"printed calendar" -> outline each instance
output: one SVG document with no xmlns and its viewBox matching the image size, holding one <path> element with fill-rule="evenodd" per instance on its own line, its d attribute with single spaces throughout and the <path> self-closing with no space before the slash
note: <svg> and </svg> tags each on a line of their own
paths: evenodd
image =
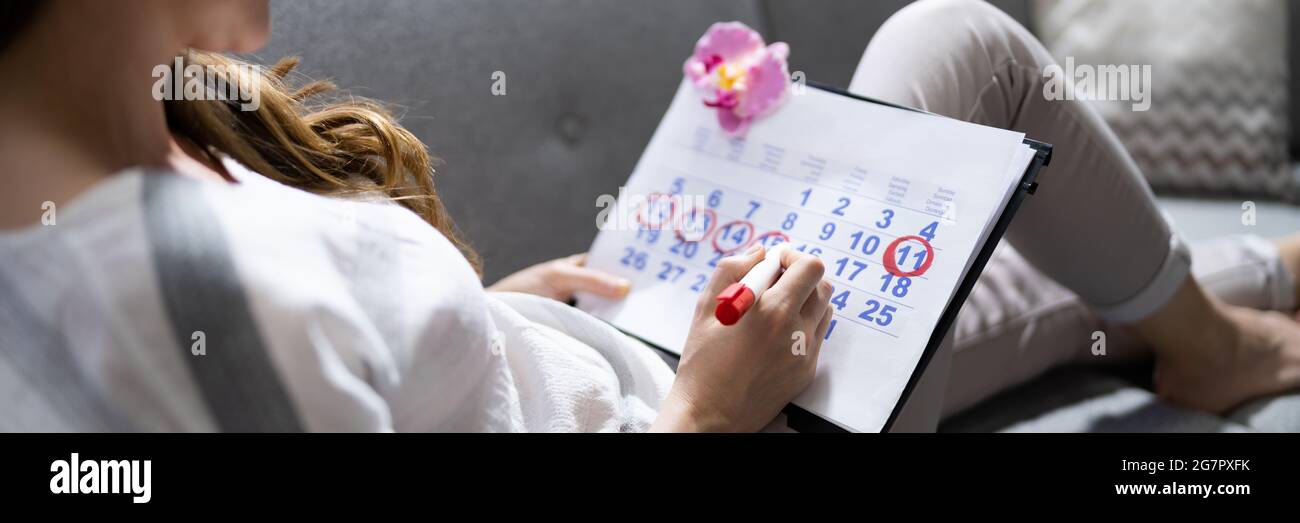
<svg viewBox="0 0 1300 523">
<path fill-rule="evenodd" d="M 755 124 L 744 137 L 730 137 L 718 127 L 714 114 L 701 104 L 685 81 L 616 202 L 602 210 L 601 229 L 588 255 L 588 265 L 632 280 L 632 292 L 622 301 L 579 295 L 579 307 L 631 334 L 672 352 L 681 352 L 699 296 L 719 261 L 758 244 L 770 247 L 787 242 L 794 250 L 821 257 L 833 286 L 833 319 L 824 339 L 816 381 L 794 404 L 847 429 L 879 432 L 899 400 L 944 312 L 1035 154 L 1021 134 L 871 102 L 816 88 L 799 89 L 779 111 Z"/>
</svg>

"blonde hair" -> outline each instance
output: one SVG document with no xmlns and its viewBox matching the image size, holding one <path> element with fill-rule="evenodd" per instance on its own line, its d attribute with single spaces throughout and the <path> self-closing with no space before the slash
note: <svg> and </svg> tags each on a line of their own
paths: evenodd
<svg viewBox="0 0 1300 523">
<path fill-rule="evenodd" d="M 239 100 L 170 100 L 164 102 L 168 126 L 174 135 L 188 140 L 210 154 L 220 152 L 271 179 L 312 193 L 333 196 L 362 193 L 380 193 L 418 215 L 453 243 L 481 276 L 481 260 L 455 226 L 434 186 L 432 160 L 423 143 L 399 124 L 394 116 L 383 106 L 371 100 L 349 97 L 326 99 L 323 95 L 336 89 L 331 82 L 313 81 L 291 88 L 290 75 L 300 60 L 288 57 L 269 68 L 256 68 L 259 81 L 244 83 L 259 90 L 260 104 L 254 111 L 241 111 Z M 249 71 L 248 63 L 220 54 L 190 50 L 180 55 L 186 66 L 193 64 L 228 76 L 220 79 L 230 84 L 241 80 L 238 71 Z"/>
</svg>

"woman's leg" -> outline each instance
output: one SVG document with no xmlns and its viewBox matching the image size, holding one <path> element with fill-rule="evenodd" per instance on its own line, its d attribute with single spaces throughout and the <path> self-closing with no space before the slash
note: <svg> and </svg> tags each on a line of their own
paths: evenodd
<svg viewBox="0 0 1300 523">
<path fill-rule="evenodd" d="M 943 403 L 943 417 L 955 414 L 1013 386 L 1027 382 L 1050 369 L 1067 364 L 1103 364 L 1128 362 L 1150 355 L 1150 348 L 1124 326 L 1108 323 L 1097 316 L 1078 296 L 1035 269 L 1011 246 L 1003 244 L 990 261 L 957 320 L 950 378 Z M 1286 262 L 1300 261 L 1300 257 L 1284 260 L 1276 244 L 1254 236 L 1231 236 L 1193 244 L 1191 250 L 1195 278 L 1213 297 L 1234 305 L 1264 310 L 1290 311 L 1296 307 L 1296 288 Z M 1104 354 L 1094 354 L 1095 332 L 1105 335 Z M 1300 248 L 1300 241 L 1294 241 L 1292 246 Z"/>
<path fill-rule="evenodd" d="M 1168 398 L 1206 410 L 1221 411 L 1252 396 L 1300 386 L 1300 324 L 1281 325 L 1276 317 L 1226 306 L 1212 300 L 1189 275 L 1190 258 L 1161 216 L 1139 170 L 1113 133 L 1094 111 L 1081 102 L 1047 100 L 1043 93 L 1043 68 L 1055 63 L 1044 47 L 1024 28 L 992 6 L 978 0 L 921 0 L 903 9 L 883 25 L 864 54 L 850 89 L 859 93 L 982 124 L 1015 130 L 1055 145 L 1053 164 L 1042 176 L 1039 191 L 1026 202 L 1006 236 L 1028 263 L 1079 297 L 1096 315 L 1111 322 L 1128 324 L 1157 354 L 1157 387 Z M 1266 333 L 1280 329 L 1285 333 L 1271 336 Z"/>
</svg>

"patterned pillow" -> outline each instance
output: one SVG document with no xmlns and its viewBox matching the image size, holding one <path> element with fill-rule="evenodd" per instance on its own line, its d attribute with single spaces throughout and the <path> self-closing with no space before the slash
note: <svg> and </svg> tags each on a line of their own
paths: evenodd
<svg viewBox="0 0 1300 523">
<path fill-rule="evenodd" d="M 1104 65 L 1151 65 L 1150 110 L 1135 111 L 1132 101 L 1089 101 L 1110 123 L 1158 192 L 1274 198 L 1300 203 L 1300 178 L 1289 166 L 1287 27 L 1287 2 L 1277 0 L 1035 0 L 1035 17 L 1041 38 L 1059 62 L 1071 57 L 1074 63 L 1097 68 Z"/>
</svg>

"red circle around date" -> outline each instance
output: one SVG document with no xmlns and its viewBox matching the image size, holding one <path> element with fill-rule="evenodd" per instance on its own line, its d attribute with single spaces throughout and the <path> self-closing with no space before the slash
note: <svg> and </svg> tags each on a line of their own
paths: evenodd
<svg viewBox="0 0 1300 523">
<path fill-rule="evenodd" d="M 667 195 L 660 193 L 651 193 L 645 197 L 645 200 L 637 208 L 634 217 L 638 224 L 642 226 L 645 230 L 662 230 L 671 226 L 676 216 L 677 210 L 677 202 L 671 195 Z M 652 225 L 649 221 L 649 217 L 645 215 L 650 206 L 658 201 L 658 200 L 667 199 L 669 204 L 669 211 L 667 217 L 660 216 L 657 222 Z"/>
<path fill-rule="evenodd" d="M 701 209 L 697 208 L 690 213 L 694 216 L 702 211 L 708 218 L 708 227 L 704 232 L 694 239 L 687 238 L 683 233 L 685 229 L 684 223 L 674 223 L 676 237 L 687 243 L 698 243 L 709 237 L 713 232 L 717 225 L 718 218 L 716 212 L 711 209 Z M 684 220 L 684 217 L 678 217 L 678 221 Z"/>
<path fill-rule="evenodd" d="M 934 251 L 932 246 L 925 238 L 918 236 L 906 236 L 898 238 L 889 244 L 884 253 L 882 263 L 886 271 L 897 277 L 902 277 L 911 278 L 920 276 L 927 272 L 931 266 L 934 258 Z M 907 241 L 918 241 L 926 250 L 925 258 L 921 266 L 912 272 L 903 272 L 898 268 L 895 252 L 898 246 Z"/>
<path fill-rule="evenodd" d="M 717 252 L 725 255 L 733 253 L 738 251 L 742 248 L 752 243 L 754 239 L 755 228 L 750 222 L 742 220 L 735 220 L 715 229 L 712 235 L 712 245 Z M 725 250 L 717 243 L 722 229 L 726 228 L 730 234 L 731 225 L 742 225 L 750 231 L 747 235 L 747 240 L 729 250 Z"/>
</svg>

